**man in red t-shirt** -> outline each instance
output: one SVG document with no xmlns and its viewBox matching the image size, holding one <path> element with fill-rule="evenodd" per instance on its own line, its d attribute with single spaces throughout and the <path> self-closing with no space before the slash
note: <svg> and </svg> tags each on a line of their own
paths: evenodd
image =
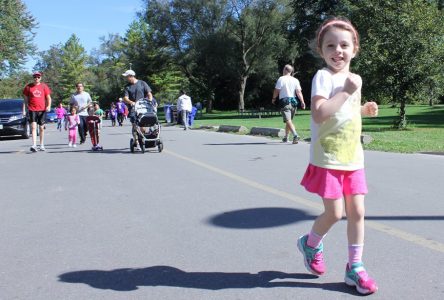
<svg viewBox="0 0 444 300">
<path fill-rule="evenodd" d="M 23 114 L 26 115 L 26 108 L 28 109 L 30 122 L 31 123 L 33 144 L 30 149 L 33 152 L 37 152 L 36 139 L 37 133 L 36 131 L 38 123 L 40 132 L 40 146 L 39 150 L 45 151 L 44 142 L 44 128 L 46 117 L 46 112 L 50 110 L 51 104 L 51 90 L 45 83 L 41 82 L 41 78 L 42 74 L 40 72 L 36 72 L 33 74 L 34 82 L 26 85 L 23 91 L 24 99 L 23 110 Z"/>
</svg>

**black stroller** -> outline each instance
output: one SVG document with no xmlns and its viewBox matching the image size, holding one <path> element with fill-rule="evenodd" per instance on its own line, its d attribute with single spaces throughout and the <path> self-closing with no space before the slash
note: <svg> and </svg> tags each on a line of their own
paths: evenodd
<svg viewBox="0 0 444 300">
<path fill-rule="evenodd" d="M 157 147 L 159 152 L 162 152 L 163 148 L 163 143 L 160 136 L 161 132 L 161 126 L 158 119 L 154 108 L 152 102 L 147 99 L 143 98 L 136 101 L 133 110 L 135 120 L 134 123 L 135 124 L 134 129 L 137 133 L 138 138 L 138 142 L 140 146 L 141 152 L 144 153 L 146 149 L 151 148 Z M 130 149 L 133 154 L 135 151 L 135 143 L 134 138 L 131 138 L 130 143 Z"/>
</svg>

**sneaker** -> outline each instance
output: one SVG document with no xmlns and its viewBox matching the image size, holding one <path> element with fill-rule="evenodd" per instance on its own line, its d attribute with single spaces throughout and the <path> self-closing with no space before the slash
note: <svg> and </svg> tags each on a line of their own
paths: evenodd
<svg viewBox="0 0 444 300">
<path fill-rule="evenodd" d="M 141 151 L 141 149 L 139 145 L 137 145 L 135 149 L 137 151 Z"/>
<path fill-rule="evenodd" d="M 37 152 L 38 151 L 36 146 L 31 146 L 30 149 L 31 152 Z"/>
<path fill-rule="evenodd" d="M 288 137 L 284 137 L 282 140 L 283 143 L 287 143 L 288 141 Z"/>
<path fill-rule="evenodd" d="M 78 146 L 75 144 L 73 144 L 72 147 L 76 148 Z"/>
<path fill-rule="evenodd" d="M 69 142 L 68 147 L 72 147 L 73 146 L 71 142 Z"/>
<path fill-rule="evenodd" d="M 45 147 L 42 145 L 39 147 L 39 151 L 46 151 Z"/>
<path fill-rule="evenodd" d="M 294 136 L 292 143 L 294 144 L 298 144 L 298 143 L 300 139 L 300 137 L 298 136 Z"/>
<path fill-rule="evenodd" d="M 323 275 L 325 272 L 325 266 L 323 256 L 323 242 L 317 248 L 313 248 L 309 247 L 306 243 L 307 243 L 308 235 L 304 235 L 299 238 L 297 246 L 300 251 L 304 257 L 304 262 L 305 266 L 309 272 L 315 275 Z"/>
<path fill-rule="evenodd" d="M 346 266 L 345 277 L 344 281 L 347 285 L 352 286 L 356 286 L 357 291 L 361 294 L 370 294 L 375 293 L 378 289 L 376 283 L 373 279 L 369 277 L 366 271 L 362 262 L 352 264 L 350 269 L 348 262 Z"/>
</svg>

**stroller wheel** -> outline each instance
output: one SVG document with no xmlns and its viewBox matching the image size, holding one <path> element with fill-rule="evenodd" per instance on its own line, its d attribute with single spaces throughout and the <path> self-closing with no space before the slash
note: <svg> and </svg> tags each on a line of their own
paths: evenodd
<svg viewBox="0 0 444 300">
<path fill-rule="evenodd" d="M 130 149 L 131 153 L 134 153 L 134 140 L 132 137 L 130 140 Z"/>
<path fill-rule="evenodd" d="M 158 149 L 159 153 L 162 152 L 163 148 L 163 144 L 164 143 L 160 142 L 158 144 Z"/>
<path fill-rule="evenodd" d="M 139 145 L 142 153 L 145 153 L 145 144 L 143 140 L 144 139 L 139 139 Z"/>
</svg>

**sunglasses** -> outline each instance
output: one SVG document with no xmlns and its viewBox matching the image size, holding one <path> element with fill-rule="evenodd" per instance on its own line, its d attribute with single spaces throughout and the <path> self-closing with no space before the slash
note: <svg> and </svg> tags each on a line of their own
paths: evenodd
<svg viewBox="0 0 444 300">
<path fill-rule="evenodd" d="M 33 78 L 41 78 L 41 76 L 33 76 Z"/>
</svg>

